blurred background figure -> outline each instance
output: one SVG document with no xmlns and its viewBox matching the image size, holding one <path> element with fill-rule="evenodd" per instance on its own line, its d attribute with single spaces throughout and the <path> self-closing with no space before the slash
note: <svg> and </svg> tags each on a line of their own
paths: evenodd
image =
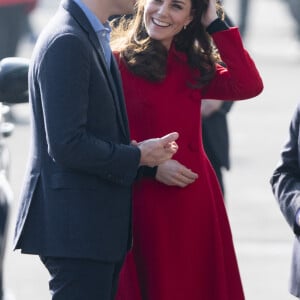
<svg viewBox="0 0 300 300">
<path fill-rule="evenodd" d="M 235 26 L 238 26 L 242 37 L 244 37 L 246 33 L 248 25 L 248 20 L 250 4 L 251 0 L 237 0 L 237 4 L 235 0 L 234 3 L 236 4 L 237 10 L 237 21 L 235 20 L 236 25 Z M 227 6 L 228 3 L 232 1 L 233 0 L 221 0 L 220 2 Z M 226 21 L 230 26 L 234 26 L 227 16 L 226 17 Z M 231 15 L 231 13 L 228 14 Z M 298 1 L 300 0 L 295 0 Z"/>
<path fill-rule="evenodd" d="M 241 34 L 243 38 L 244 37 L 246 33 L 248 25 L 248 20 L 249 10 L 250 0 L 239 0 L 238 15 L 239 20 L 238 22 L 238 26 Z M 299 3 L 299 0 L 295 0 L 298 1 Z"/>
<path fill-rule="evenodd" d="M 288 6 L 290 10 L 292 16 L 295 21 L 296 27 L 296 36 L 299 43 L 300 41 L 300 0 L 286 0 Z"/>
<path fill-rule="evenodd" d="M 23 36 L 29 34 L 28 37 L 34 39 L 29 20 L 29 15 L 36 5 L 37 0 L 0 0 L 0 60 L 6 57 L 16 56 L 19 44 Z M 8 212 L 9 208 L 3 193 L 1 190 L 0 209 L 0 300 L 9 300 L 13 299 L 13 296 L 3 292 L 3 259 L 6 243 L 5 239 L 6 235 L 8 218 Z M 10 109 L 5 116 L 5 120 L 16 121 Z"/>
<path fill-rule="evenodd" d="M 38 0 L 0 0 L 0 60 L 6 57 L 17 56 L 18 47 L 21 41 L 24 36 L 28 37 L 31 43 L 35 43 L 35 35 L 31 27 L 29 16 L 36 6 Z M 13 122 L 18 122 L 19 120 L 15 115 L 10 106 L 10 110 L 5 116 L 5 120 Z"/>
<path fill-rule="evenodd" d="M 230 166 L 229 137 L 229 133 L 227 119 L 227 114 L 231 109 L 233 102 L 231 101 L 211 100 L 207 99 L 202 101 L 201 107 L 202 123 L 202 128 L 203 144 L 207 155 L 212 165 L 216 174 L 225 200 L 225 189 L 222 172 L 222 169 L 226 169 L 229 170 Z M 227 14 L 225 14 L 225 21 L 230 27 L 234 26 L 233 22 Z"/>
<path fill-rule="evenodd" d="M 228 128 L 227 119 L 226 115 L 230 110 L 234 102 L 229 101 L 213 100 L 202 100 L 201 115 L 202 113 L 202 126 L 203 144 L 207 155 L 214 169 L 216 174 L 224 196 L 225 192 L 222 171 L 223 168 L 229 170 L 230 166 L 229 147 L 229 133 Z"/>
<path fill-rule="evenodd" d="M 36 6 L 37 0 L 0 0 L 0 60 L 5 57 L 14 56 L 16 55 L 18 45 L 22 37 L 26 34 L 32 34 L 31 28 L 29 20 L 29 15 Z"/>
</svg>

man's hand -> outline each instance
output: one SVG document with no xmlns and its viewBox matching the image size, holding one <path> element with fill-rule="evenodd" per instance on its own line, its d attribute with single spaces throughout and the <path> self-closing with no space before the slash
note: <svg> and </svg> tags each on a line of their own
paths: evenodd
<svg viewBox="0 0 300 300">
<path fill-rule="evenodd" d="M 160 138 L 155 138 L 146 140 L 137 144 L 137 146 L 141 151 L 140 166 L 146 166 L 153 167 L 158 165 L 172 158 L 172 156 L 176 153 L 178 149 L 178 145 L 175 141 L 178 139 L 179 135 L 177 132 L 174 132 Z M 133 141 L 132 144 L 136 144 Z"/>
<path fill-rule="evenodd" d="M 156 176 L 156 180 L 160 182 L 165 184 L 165 185 L 182 187 L 183 188 L 194 182 L 198 177 L 198 175 L 175 160 L 169 160 L 159 165 L 157 171 Z"/>
</svg>

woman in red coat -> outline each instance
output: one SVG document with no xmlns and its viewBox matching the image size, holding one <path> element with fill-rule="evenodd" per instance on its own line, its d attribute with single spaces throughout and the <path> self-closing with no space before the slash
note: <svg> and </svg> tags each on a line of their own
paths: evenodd
<svg viewBox="0 0 300 300">
<path fill-rule="evenodd" d="M 227 216 L 221 191 L 215 174 L 207 158 L 202 145 L 200 111 L 201 99 L 239 100 L 254 97 L 262 91 L 263 85 L 255 65 L 243 47 L 238 28 L 229 28 L 217 15 L 216 0 L 139 0 L 133 22 L 122 34 L 122 39 L 117 38 L 117 57 L 122 75 L 130 128 L 133 140 L 139 141 L 155 136 L 161 136 L 172 131 L 179 132 L 178 151 L 172 160 L 151 171 L 150 177 L 145 176 L 134 185 L 133 222 L 133 248 L 127 257 L 121 274 L 117 300 L 244 300 L 244 296 Z M 226 64 L 226 68 L 218 64 L 218 58 Z M 212 40 L 220 54 L 216 55 Z"/>
</svg>

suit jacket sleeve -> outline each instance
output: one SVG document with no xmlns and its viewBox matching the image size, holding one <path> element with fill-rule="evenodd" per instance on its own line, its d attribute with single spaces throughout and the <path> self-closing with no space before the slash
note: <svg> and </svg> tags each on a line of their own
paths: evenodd
<svg viewBox="0 0 300 300">
<path fill-rule="evenodd" d="M 276 199 L 284 216 L 296 235 L 300 235 L 300 229 L 295 223 L 297 211 L 300 209 L 300 178 L 299 155 L 299 145 L 298 147 L 299 133 L 300 106 L 298 106 L 290 125 L 289 135 L 288 140 L 283 149 L 280 161 L 272 176 L 271 181 L 272 189 Z"/>
<path fill-rule="evenodd" d="M 49 46 L 44 56 L 41 60 L 41 64 L 38 68 L 39 88 L 41 89 L 45 129 L 49 154 L 55 162 L 64 166 L 96 175 L 108 180 L 121 184 L 127 185 L 132 183 L 136 175 L 140 158 L 140 150 L 136 147 L 128 145 L 115 143 L 110 140 L 110 137 L 96 138 L 91 132 L 86 130 L 88 119 L 89 80 L 91 64 L 95 62 L 91 60 L 90 50 L 77 36 L 70 34 L 61 37 L 57 37 Z M 99 114 L 104 113 L 99 110 Z"/>
</svg>

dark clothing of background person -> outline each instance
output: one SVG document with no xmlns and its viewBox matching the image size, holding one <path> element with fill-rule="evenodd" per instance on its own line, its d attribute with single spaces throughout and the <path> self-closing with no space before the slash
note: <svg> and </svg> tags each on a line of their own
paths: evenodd
<svg viewBox="0 0 300 300">
<path fill-rule="evenodd" d="M 203 143 L 207 156 L 213 167 L 216 174 L 223 193 L 224 195 L 224 185 L 222 173 L 222 169 L 224 166 L 228 171 L 230 167 L 229 144 L 229 134 L 227 120 L 227 114 L 230 110 L 234 102 L 228 101 L 224 101 L 221 106 L 218 110 L 207 117 L 202 117 L 202 129 Z"/>
<path fill-rule="evenodd" d="M 252 0 L 240 0 L 239 3 L 239 29 L 241 33 L 241 34 L 243 38 L 246 34 L 246 33 L 248 26 L 248 21 L 249 11 L 250 1 Z"/>
<path fill-rule="evenodd" d="M 22 39 L 25 35 L 30 34 L 31 42 L 35 42 L 35 36 L 31 29 L 29 18 L 30 14 L 37 4 L 37 0 L 0 0 L 0 60 L 6 57 L 12 57 L 18 55 L 18 48 Z M 20 122 L 13 112 L 13 106 L 10 106 L 10 110 L 5 114 L 5 120 L 11 122 L 18 123 L 16 122 Z"/>
<path fill-rule="evenodd" d="M 7 57 L 15 56 L 19 42 L 22 37 L 26 32 L 26 28 L 28 28 L 28 16 L 30 12 L 36 5 L 36 0 L 0 0 L 0 59 Z"/>
<path fill-rule="evenodd" d="M 220 108 L 209 116 L 202 118 L 202 128 L 203 144 L 206 153 L 213 167 L 218 179 L 222 191 L 225 195 L 225 189 L 222 172 L 222 166 L 228 170 L 230 169 L 230 146 L 229 133 L 227 119 L 227 114 L 231 109 L 233 102 L 229 101 L 224 101 Z M 230 27 L 234 27 L 234 24 L 229 16 L 225 12 L 225 21 Z"/>
<path fill-rule="evenodd" d="M 299 145 L 300 135 L 300 105 L 299 103 L 290 124 L 288 139 L 281 153 L 281 158 L 275 170 L 271 179 L 271 183 L 274 195 L 278 203 L 282 213 L 295 235 L 291 267 L 290 288 L 290 293 L 299 298 L 300 298 L 300 221 L 299 217 L 300 203 L 300 149 Z"/>
<path fill-rule="evenodd" d="M 296 24 L 296 35 L 299 42 L 300 42 L 300 1 L 298 0 L 286 0 L 290 10 L 291 15 L 292 15 L 294 20 Z"/>
</svg>

